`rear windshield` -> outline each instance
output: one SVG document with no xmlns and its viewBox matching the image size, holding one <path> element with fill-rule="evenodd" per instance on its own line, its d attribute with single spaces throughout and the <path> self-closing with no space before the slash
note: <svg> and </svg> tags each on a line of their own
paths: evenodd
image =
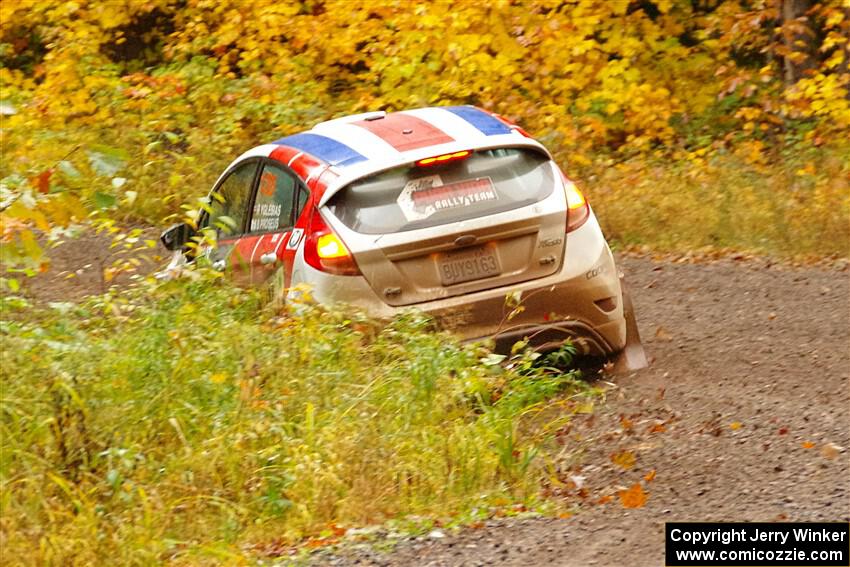
<svg viewBox="0 0 850 567">
<path fill-rule="evenodd" d="M 438 165 L 398 167 L 358 180 L 339 191 L 328 203 L 329 210 L 349 228 L 361 233 L 377 234 L 418 229 L 484 216 L 536 203 L 551 194 L 554 188 L 554 177 L 549 158 L 533 150 L 514 148 L 475 150 L 470 157 Z"/>
</svg>

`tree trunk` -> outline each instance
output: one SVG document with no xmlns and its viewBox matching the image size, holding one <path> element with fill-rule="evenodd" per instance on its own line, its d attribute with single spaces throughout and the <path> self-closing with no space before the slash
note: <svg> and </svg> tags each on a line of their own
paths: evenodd
<svg viewBox="0 0 850 567">
<path fill-rule="evenodd" d="M 784 78 L 786 85 L 792 85 L 800 79 L 804 71 L 812 68 L 814 63 L 813 58 L 815 47 L 813 43 L 814 39 L 814 34 L 807 20 L 801 19 L 811 6 L 811 0 L 779 0 L 781 4 L 782 40 L 786 49 L 784 57 Z"/>
</svg>

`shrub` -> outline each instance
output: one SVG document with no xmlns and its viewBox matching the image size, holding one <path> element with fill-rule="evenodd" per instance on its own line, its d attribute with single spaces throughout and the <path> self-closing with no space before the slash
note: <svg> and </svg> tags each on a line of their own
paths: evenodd
<svg viewBox="0 0 850 567">
<path fill-rule="evenodd" d="M 3 446 L 0 469 L 4 556 L 33 564 L 145 564 L 165 560 L 232 559 L 275 537 L 292 543 L 337 525 L 362 525 L 415 515 L 446 517 L 499 503 L 534 501 L 546 461 L 538 456 L 546 443 L 546 426 L 569 415 L 569 401 L 551 399 L 559 390 L 585 397 L 588 389 L 573 374 L 549 371 L 522 355 L 505 365 L 481 347 L 460 345 L 450 335 L 431 332 L 429 320 L 413 311 L 382 326 L 351 310 L 302 306 L 297 314 L 272 312 L 255 292 L 237 290 L 209 276 L 191 282 L 144 283 L 129 291 L 93 299 L 83 305 L 57 304 L 46 310 L 6 305 L 2 324 Z"/>
</svg>

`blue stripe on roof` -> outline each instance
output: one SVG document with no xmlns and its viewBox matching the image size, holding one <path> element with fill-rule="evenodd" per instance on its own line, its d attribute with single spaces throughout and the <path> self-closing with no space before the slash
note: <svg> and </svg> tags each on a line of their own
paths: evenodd
<svg viewBox="0 0 850 567">
<path fill-rule="evenodd" d="M 466 121 L 486 135 L 491 135 L 508 134 L 512 132 L 512 129 L 491 115 L 474 107 L 468 106 L 455 106 L 453 107 L 444 107 L 444 109 L 458 116 Z"/>
<path fill-rule="evenodd" d="M 309 133 L 299 133 L 274 141 L 273 144 L 289 146 L 316 157 L 332 165 L 347 166 L 362 161 L 366 162 L 367 158 L 348 146 L 331 138 L 317 134 Z"/>
</svg>

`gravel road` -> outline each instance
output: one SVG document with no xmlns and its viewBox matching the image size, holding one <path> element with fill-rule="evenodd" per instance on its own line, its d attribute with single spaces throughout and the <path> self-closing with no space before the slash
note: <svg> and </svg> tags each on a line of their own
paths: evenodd
<svg viewBox="0 0 850 567">
<path fill-rule="evenodd" d="M 494 521 L 476 529 L 405 541 L 389 554 L 354 549 L 334 557 L 320 556 L 316 564 L 404 566 L 537 566 L 664 566 L 664 522 L 674 521 L 850 521 L 850 272 L 831 269 L 779 267 L 760 260 L 741 262 L 727 260 L 706 264 L 673 263 L 626 257 L 619 260 L 630 284 L 645 344 L 654 361 L 650 369 L 614 379 L 606 404 L 590 417 L 573 423 L 568 435 L 577 448 L 575 463 L 564 463 L 581 487 L 560 490 L 556 496 L 575 504 L 578 512 L 567 519 L 541 518 Z M 616 492 L 639 481 L 649 497 L 642 508 L 624 509 Z M 611 461 L 612 454 L 635 455 L 635 464 L 627 470 Z"/>
<path fill-rule="evenodd" d="M 645 345 L 654 362 L 649 369 L 612 379 L 606 402 L 593 415 L 573 421 L 566 444 L 576 447 L 562 463 L 562 477 L 575 479 L 575 484 L 552 492 L 577 512 L 569 518 L 504 519 L 438 538 L 425 537 L 402 542 L 391 554 L 359 549 L 314 556 L 315 565 L 449 566 L 474 565 L 523 566 L 663 566 L 665 521 L 850 521 L 850 273 L 845 262 L 843 268 L 793 268 L 758 260 L 722 260 L 700 265 L 622 256 L 618 261 L 629 282 Z M 107 285 L 98 274 L 116 258 L 102 237 L 89 237 L 66 244 L 50 254 L 55 260 L 50 272 L 27 283 L 28 293 L 42 300 L 64 300 L 102 291 Z M 643 508 L 623 508 L 617 492 L 638 482 L 649 496 Z M 624 456 L 623 465 L 634 455 L 634 466 L 626 469 L 612 461 L 612 455 Z M 71 280 L 63 276 L 89 263 Z"/>
</svg>

